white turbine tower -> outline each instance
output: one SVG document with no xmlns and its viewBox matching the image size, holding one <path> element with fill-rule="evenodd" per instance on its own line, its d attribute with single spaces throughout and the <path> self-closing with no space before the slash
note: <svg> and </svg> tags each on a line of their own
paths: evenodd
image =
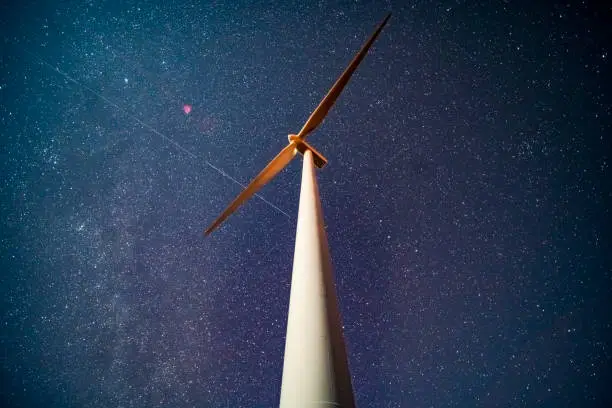
<svg viewBox="0 0 612 408">
<path fill-rule="evenodd" d="M 314 166 L 321 168 L 327 164 L 327 159 L 305 141 L 306 136 L 319 126 L 354 72 L 389 19 L 389 13 L 350 63 L 311 115 L 298 134 L 289 134 L 289 143 L 253 180 L 205 231 L 207 236 L 239 207 L 284 168 L 299 151 L 304 157 L 290 297 L 280 401 L 280 408 L 340 407 L 351 408 L 355 405 L 334 280 Z"/>
</svg>

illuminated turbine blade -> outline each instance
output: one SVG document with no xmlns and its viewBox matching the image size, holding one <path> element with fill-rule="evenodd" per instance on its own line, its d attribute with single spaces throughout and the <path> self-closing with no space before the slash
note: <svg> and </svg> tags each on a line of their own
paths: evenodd
<svg viewBox="0 0 612 408">
<path fill-rule="evenodd" d="M 350 79 L 357 67 L 363 59 L 371 46 L 391 16 L 390 12 L 379 25 L 376 30 L 362 47 L 339 78 L 337 80 L 317 107 L 313 112 L 302 128 L 297 136 L 303 139 L 319 125 L 323 120 Z"/>
<path fill-rule="evenodd" d="M 251 182 L 206 230 L 204 235 L 208 235 L 214 230 L 226 219 L 241 205 L 250 198 L 262 187 L 283 169 L 284 169 L 296 154 L 296 145 L 293 141 L 283 149 Z"/>
<path fill-rule="evenodd" d="M 323 156 L 306 143 L 303 139 L 311 132 L 319 126 L 350 79 L 352 75 L 367 53 L 369 49 L 386 24 L 392 14 L 389 13 L 353 59 L 345 70 L 337 80 L 303 126 L 298 135 L 289 135 L 290 142 L 255 178 L 205 231 L 205 235 L 209 235 L 213 231 L 224 221 L 241 205 L 251 197 L 286 166 L 295 155 L 298 150 L 303 154 L 309 149 L 315 156 L 315 164 L 319 167 L 323 167 L 327 161 Z"/>
</svg>

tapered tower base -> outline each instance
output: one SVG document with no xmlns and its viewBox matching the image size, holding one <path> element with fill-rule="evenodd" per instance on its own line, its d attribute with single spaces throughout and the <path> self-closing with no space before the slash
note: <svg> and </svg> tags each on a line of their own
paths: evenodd
<svg viewBox="0 0 612 408">
<path fill-rule="evenodd" d="M 353 408 L 355 406 L 335 287 L 318 188 L 316 180 L 312 153 L 308 150 L 304 153 L 303 168 L 293 267 L 280 402 L 280 408 L 333 407 Z"/>
</svg>

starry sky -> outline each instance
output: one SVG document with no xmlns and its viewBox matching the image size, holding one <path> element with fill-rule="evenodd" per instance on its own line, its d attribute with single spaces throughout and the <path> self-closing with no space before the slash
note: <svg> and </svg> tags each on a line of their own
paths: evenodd
<svg viewBox="0 0 612 408">
<path fill-rule="evenodd" d="M 56 2 L 3 2 L 0 8 L 2 38 L 0 62 L 0 307 L 1 406 L 6 407 L 270 407 L 278 405 L 302 159 L 297 159 L 208 239 L 201 232 L 287 142 L 287 133 L 295 133 L 387 11 L 394 14 L 322 126 L 308 138 L 331 162 L 317 174 L 331 249 L 356 401 L 359 407 L 606 407 L 612 405 L 612 260 L 611 249 L 612 11 L 609 6 L 545 2 L 473 1 L 308 2 L 70 1 Z"/>
</svg>

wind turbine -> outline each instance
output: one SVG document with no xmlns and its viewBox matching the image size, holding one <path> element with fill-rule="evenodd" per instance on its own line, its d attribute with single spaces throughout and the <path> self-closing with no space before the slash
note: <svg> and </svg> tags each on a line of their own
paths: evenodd
<svg viewBox="0 0 612 408">
<path fill-rule="evenodd" d="M 354 407 L 355 405 L 342 329 L 341 319 L 334 284 L 334 280 L 314 167 L 323 168 L 328 160 L 304 139 L 321 124 L 327 114 L 391 16 L 390 12 L 379 25 L 334 84 L 297 134 L 288 135 L 289 144 L 266 166 L 205 231 L 205 235 L 209 235 L 237 209 L 284 168 L 298 152 L 304 156 L 293 266 L 280 400 L 280 408 L 321 407 Z"/>
</svg>

